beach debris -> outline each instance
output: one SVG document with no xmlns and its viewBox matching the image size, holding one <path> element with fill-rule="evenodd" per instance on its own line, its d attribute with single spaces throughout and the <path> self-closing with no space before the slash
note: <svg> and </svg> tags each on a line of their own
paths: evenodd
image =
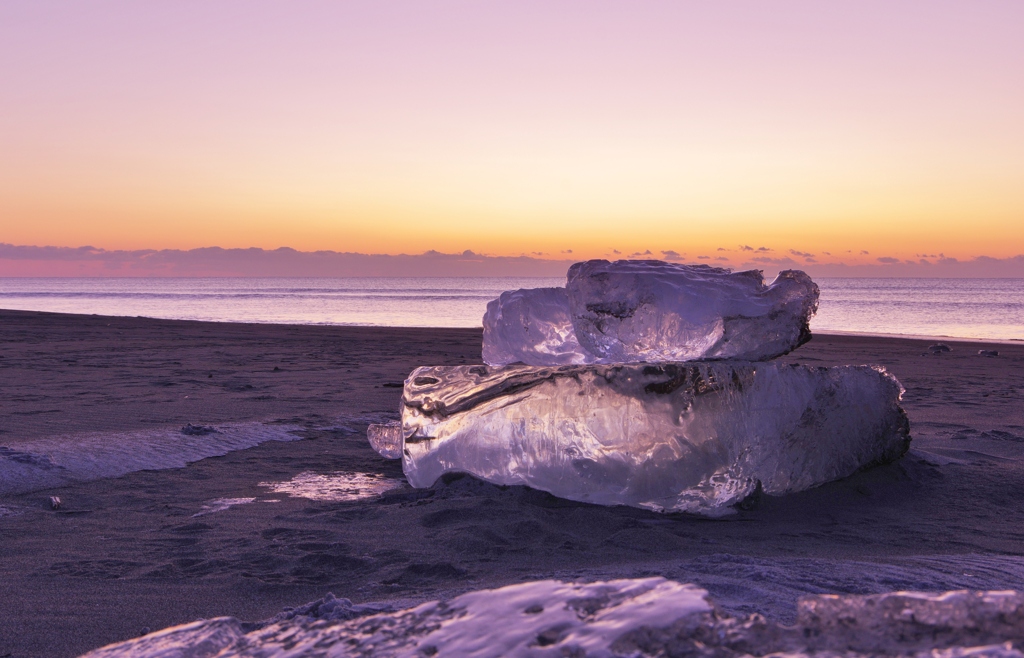
<svg viewBox="0 0 1024 658">
<path fill-rule="evenodd" d="M 386 612 L 396 612 L 397 608 L 389 603 L 379 603 L 353 604 L 350 599 L 337 597 L 332 593 L 328 593 L 322 598 L 302 606 L 285 608 L 282 612 L 269 619 L 259 622 L 249 622 L 243 623 L 243 628 L 248 631 L 265 627 L 269 625 L 288 621 L 297 618 L 302 620 L 337 621 L 344 621 Z"/>
<path fill-rule="evenodd" d="M 188 436 L 203 436 L 211 434 L 219 433 L 217 429 L 211 426 L 195 425 L 189 423 L 181 428 L 181 433 Z"/>
<path fill-rule="evenodd" d="M 85 658 L 123 658 L 148 655 L 260 656 L 283 655 L 466 656 L 684 656 L 705 657 L 840 655 L 849 658 L 868 656 L 1024 656 L 1024 595 L 1014 591 L 956 591 L 937 594 L 905 592 L 867 595 L 813 595 L 799 600 L 794 625 L 784 625 L 755 614 L 734 617 L 716 608 L 705 590 L 697 586 L 654 577 L 603 581 L 583 584 L 546 580 L 470 592 L 445 601 L 433 601 L 403 610 L 374 612 L 372 603 L 354 607 L 345 599 L 322 600 L 257 624 L 243 624 L 234 618 L 221 617 L 170 628 L 89 652 Z"/>
<path fill-rule="evenodd" d="M 214 499 L 209 501 L 201 507 L 200 511 L 192 515 L 192 518 L 203 516 L 214 513 L 224 511 L 234 506 L 252 503 L 256 500 L 254 497 L 240 497 L 238 498 L 224 498 Z"/>
<path fill-rule="evenodd" d="M 947 345 L 943 343 L 936 343 L 938 344 L 931 345 L 928 349 L 931 353 L 936 355 L 944 353 L 948 353 L 953 350 Z"/>
<path fill-rule="evenodd" d="M 785 270 L 768 286 L 759 270 L 739 272 L 703 265 L 681 265 L 655 261 L 621 261 L 593 260 L 574 264 L 568 271 L 566 287 L 507 292 L 489 304 L 484 319 L 483 358 L 490 365 L 526 364 L 531 365 L 681 361 L 716 359 L 767 360 L 788 353 L 810 339 L 809 319 L 817 310 L 819 288 L 803 271 Z"/>
<path fill-rule="evenodd" d="M 50 496 L 48 499 L 51 510 L 57 510 L 61 509 L 62 505 L 62 501 L 60 497 L 56 496 Z"/>
<path fill-rule="evenodd" d="M 323 473 L 303 472 L 287 481 L 279 482 L 260 482 L 259 486 L 268 488 L 277 493 L 319 501 L 346 502 L 374 498 L 389 490 L 403 486 L 404 482 L 378 474 L 355 472 L 341 472 Z"/>
<path fill-rule="evenodd" d="M 429 487 L 446 472 L 464 472 L 498 485 L 526 485 L 569 499 L 607 505 L 630 505 L 654 510 L 722 515 L 762 487 L 764 494 L 776 495 L 805 490 L 851 474 L 868 465 L 895 461 L 907 451 L 910 441 L 907 417 L 899 403 L 904 389 L 885 369 L 867 366 L 823 368 L 785 364 L 737 362 L 702 362 L 538 367 L 439 366 L 417 368 L 408 379 L 403 398 L 403 469 L 412 487 Z"/>
<path fill-rule="evenodd" d="M 1000 353 L 996 350 L 985 350 L 983 349 L 978 351 L 978 356 L 991 357 L 998 357 Z"/>
<path fill-rule="evenodd" d="M 398 459 L 402 458 L 403 442 L 402 425 L 400 421 L 391 421 L 381 424 L 370 424 L 367 429 L 367 437 L 370 444 L 377 453 L 388 459 Z"/>
</svg>

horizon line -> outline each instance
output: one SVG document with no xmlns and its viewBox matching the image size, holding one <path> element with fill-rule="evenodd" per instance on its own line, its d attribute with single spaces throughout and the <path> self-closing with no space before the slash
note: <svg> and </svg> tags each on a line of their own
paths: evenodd
<svg viewBox="0 0 1024 658">
<path fill-rule="evenodd" d="M 164 278 L 357 277 L 562 277 L 572 263 L 593 259 L 573 256 L 571 249 L 554 259 L 538 252 L 513 256 L 491 255 L 467 249 L 458 253 L 446 253 L 431 249 L 419 254 L 398 254 L 347 252 L 331 250 L 303 251 L 285 246 L 275 248 L 210 246 L 187 249 L 107 249 L 90 246 L 71 247 L 0 244 L 0 278 Z M 845 278 L 1024 278 L 1024 254 L 1003 258 L 978 255 L 966 261 L 940 254 L 916 260 L 879 256 L 872 260 L 849 263 L 838 259 L 822 262 L 810 254 L 794 250 L 754 249 L 740 248 L 735 255 L 691 258 L 671 250 L 606 254 L 607 260 L 658 260 L 671 263 L 722 267 L 733 270 L 759 270 L 768 274 L 788 269 L 800 269 L 813 276 Z"/>
</svg>

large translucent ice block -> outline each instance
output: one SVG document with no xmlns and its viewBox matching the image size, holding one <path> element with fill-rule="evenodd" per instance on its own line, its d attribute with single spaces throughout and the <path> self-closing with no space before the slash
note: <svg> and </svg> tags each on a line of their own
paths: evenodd
<svg viewBox="0 0 1024 658">
<path fill-rule="evenodd" d="M 483 360 L 490 365 L 505 365 L 513 363 L 523 363 L 529 365 L 562 365 L 591 363 L 595 358 L 582 350 L 576 338 L 569 311 L 569 305 L 565 288 L 536 288 L 505 292 L 488 304 L 483 320 Z"/>
<path fill-rule="evenodd" d="M 867 366 L 823 368 L 766 363 L 706 362 L 545 367 L 513 366 L 494 368 L 483 366 L 421 367 L 407 378 L 402 403 L 403 468 L 411 485 L 425 488 L 446 472 L 465 472 L 500 485 L 524 484 L 569 499 L 609 505 L 624 504 L 659 510 L 720 514 L 761 486 L 769 495 L 800 491 L 849 475 L 868 465 L 896 460 L 909 448 L 908 419 L 899 404 L 903 388 L 885 369 Z"/>
<path fill-rule="evenodd" d="M 810 339 L 809 319 L 816 312 L 819 290 L 806 273 L 794 270 L 782 271 L 771 285 L 766 285 L 761 271 L 738 272 L 701 265 L 679 265 L 656 261 L 619 261 L 593 260 L 572 265 L 567 276 L 567 295 L 576 338 L 585 352 L 593 354 L 597 363 L 681 361 L 728 358 L 761 361 L 787 353 Z"/>
</svg>

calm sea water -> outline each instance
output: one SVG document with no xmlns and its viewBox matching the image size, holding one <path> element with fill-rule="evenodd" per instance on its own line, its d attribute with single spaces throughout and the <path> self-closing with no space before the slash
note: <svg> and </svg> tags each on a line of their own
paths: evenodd
<svg viewBox="0 0 1024 658">
<path fill-rule="evenodd" d="M 0 308 L 91 314 L 217 321 L 388 326 L 479 327 L 486 303 L 508 289 L 564 285 L 564 278 L 314 278 L 106 279 L 0 278 Z M 811 326 L 814 330 L 848 332 L 1024 340 L 1024 279 L 859 279 L 817 278 L 821 291 L 820 309 Z"/>
</svg>

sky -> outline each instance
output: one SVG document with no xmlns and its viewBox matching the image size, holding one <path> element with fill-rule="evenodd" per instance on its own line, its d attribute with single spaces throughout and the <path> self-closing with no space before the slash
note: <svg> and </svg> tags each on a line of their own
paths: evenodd
<svg viewBox="0 0 1024 658">
<path fill-rule="evenodd" d="M 1024 251 L 1024 2 L 793 2 L 317 2 L 207 1 L 54 3 L 11 0 L 0 4 L 0 243 L 18 246 L 94 247 L 100 250 L 188 250 L 205 247 L 318 250 L 380 254 L 464 253 L 557 260 L 644 257 L 735 266 L 752 262 L 858 267 L 985 258 L 1006 262 Z"/>
</svg>

